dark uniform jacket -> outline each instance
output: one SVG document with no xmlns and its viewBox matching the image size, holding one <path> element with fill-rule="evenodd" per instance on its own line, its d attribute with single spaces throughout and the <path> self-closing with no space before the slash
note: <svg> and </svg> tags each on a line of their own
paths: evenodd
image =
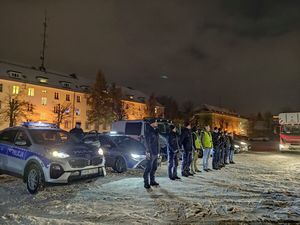
<svg viewBox="0 0 300 225">
<path fill-rule="evenodd" d="M 147 130 L 148 130 L 146 134 L 147 151 L 151 154 L 149 155 L 157 156 L 159 153 L 159 134 L 157 130 L 150 126 L 149 126 Z"/>
<path fill-rule="evenodd" d="M 213 147 L 215 148 L 219 148 L 221 144 L 221 136 L 219 132 L 212 132 Z"/>
<path fill-rule="evenodd" d="M 84 137 L 84 133 L 82 129 L 83 128 L 74 128 L 70 130 L 70 134 L 78 140 L 80 140 Z"/>
<path fill-rule="evenodd" d="M 186 128 L 185 127 L 182 131 L 180 139 L 180 142 L 183 147 L 185 151 L 192 151 L 193 147 L 193 142 L 192 133 L 190 129 Z"/>
<path fill-rule="evenodd" d="M 178 137 L 177 133 L 176 133 L 172 131 L 169 134 L 168 140 L 169 148 L 170 153 L 174 153 L 178 150 L 180 149 L 178 141 L 179 141 L 178 138 Z"/>
</svg>

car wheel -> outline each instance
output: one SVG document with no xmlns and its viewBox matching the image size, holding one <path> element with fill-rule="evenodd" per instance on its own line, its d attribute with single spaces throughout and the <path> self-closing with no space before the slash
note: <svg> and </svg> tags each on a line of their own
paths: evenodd
<svg viewBox="0 0 300 225">
<path fill-rule="evenodd" d="M 44 176 L 42 171 L 38 165 L 34 163 L 29 166 L 26 172 L 26 178 L 27 190 L 28 190 L 30 194 L 34 194 L 38 193 L 39 190 L 43 189 L 44 185 Z"/>
<path fill-rule="evenodd" d="M 119 156 L 116 160 L 114 165 L 113 168 L 116 172 L 121 173 L 125 172 L 127 170 L 127 166 L 125 161 L 124 158 L 120 157 Z"/>
</svg>

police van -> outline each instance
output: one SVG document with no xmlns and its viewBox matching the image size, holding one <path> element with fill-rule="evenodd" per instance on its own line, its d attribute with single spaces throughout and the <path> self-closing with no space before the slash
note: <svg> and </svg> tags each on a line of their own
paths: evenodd
<svg viewBox="0 0 300 225">
<path fill-rule="evenodd" d="M 27 189 L 31 194 L 35 194 L 40 190 L 48 183 L 67 183 L 73 180 L 97 176 L 106 176 L 105 166 L 105 159 L 101 148 L 85 144 L 81 141 L 73 140 L 69 133 L 56 127 L 55 125 L 46 123 L 39 123 L 27 122 L 18 127 L 7 128 L 0 133 L 0 174 L 6 174 L 22 178 L 27 185 Z"/>
</svg>

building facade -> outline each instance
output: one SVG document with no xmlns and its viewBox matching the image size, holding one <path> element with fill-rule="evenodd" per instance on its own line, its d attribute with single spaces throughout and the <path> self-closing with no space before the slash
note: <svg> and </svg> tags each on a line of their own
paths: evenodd
<svg viewBox="0 0 300 225">
<path fill-rule="evenodd" d="M 0 62 L 0 130 L 9 126 L 9 121 L 5 120 L 3 114 L 7 110 L 8 98 L 23 100 L 29 103 L 25 111 L 26 117 L 18 118 L 17 124 L 27 121 L 38 121 L 52 123 L 57 123 L 59 117 L 61 120 L 60 127 L 65 130 L 69 130 L 75 126 L 76 122 L 81 122 L 82 128 L 87 131 L 95 128 L 87 122 L 87 113 L 88 109 L 86 91 L 93 82 L 80 79 L 74 74 L 68 74 L 46 71 L 41 71 L 36 68 L 4 62 Z M 146 103 L 148 96 L 138 91 L 128 88 L 121 87 L 124 98 L 122 101 L 126 119 L 142 119 L 148 116 Z M 158 116 L 163 116 L 164 108 L 159 104 L 155 109 Z M 62 111 L 64 112 L 63 118 L 60 118 Z"/>
<path fill-rule="evenodd" d="M 193 118 L 193 122 L 198 126 L 203 127 L 207 124 L 209 124 L 212 128 L 217 127 L 232 133 L 234 133 L 238 135 L 248 136 L 249 124 L 249 123 L 248 119 L 242 117 L 236 113 L 232 111 L 227 109 L 214 106 L 212 106 L 205 104 L 201 109 L 196 112 Z"/>
<path fill-rule="evenodd" d="M 149 100 L 149 96 L 148 96 L 142 92 L 141 92 L 130 87 L 120 87 L 123 95 L 123 99 L 122 101 L 125 114 L 125 119 L 132 120 L 138 120 L 150 117 L 147 107 L 147 101 Z M 155 107 L 154 112 L 156 118 L 164 118 L 164 108 L 161 104 L 157 103 Z"/>
</svg>

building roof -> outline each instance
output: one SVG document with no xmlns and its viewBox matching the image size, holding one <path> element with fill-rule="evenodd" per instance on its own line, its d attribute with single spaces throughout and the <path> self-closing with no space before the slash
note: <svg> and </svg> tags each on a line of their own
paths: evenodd
<svg viewBox="0 0 300 225">
<path fill-rule="evenodd" d="M 204 105 L 196 111 L 201 112 L 211 112 L 223 114 L 235 116 L 239 116 L 239 114 L 232 110 L 226 108 L 214 106 L 208 104 L 204 104 Z"/>
<path fill-rule="evenodd" d="M 76 76 L 76 74 L 69 74 L 51 71 L 45 70 L 47 71 L 42 71 L 37 68 L 19 64 L 2 61 L 0 59 L 0 79 L 10 80 L 20 82 L 33 84 L 43 86 L 56 88 L 74 91 L 80 92 L 84 92 L 87 88 L 90 82 L 81 78 Z"/>
<path fill-rule="evenodd" d="M 149 100 L 150 96 L 142 92 L 131 87 L 117 86 L 121 89 L 123 97 L 123 100 L 132 101 L 145 104 Z M 157 101 L 157 106 L 162 107 L 164 107 L 158 102 Z"/>
<path fill-rule="evenodd" d="M 49 87 L 57 88 L 62 89 L 79 92 L 85 92 L 94 81 L 88 80 L 74 74 L 69 74 L 47 70 L 43 71 L 38 68 L 26 65 L 8 62 L 0 60 L 0 79 L 15 81 Z M 150 97 L 143 92 L 134 89 L 130 87 L 117 86 L 121 88 L 124 100 L 132 101 L 142 103 L 146 103 Z M 46 83 L 40 81 L 41 78 L 47 79 Z M 162 107 L 162 105 L 158 103 L 158 106 Z"/>
</svg>

